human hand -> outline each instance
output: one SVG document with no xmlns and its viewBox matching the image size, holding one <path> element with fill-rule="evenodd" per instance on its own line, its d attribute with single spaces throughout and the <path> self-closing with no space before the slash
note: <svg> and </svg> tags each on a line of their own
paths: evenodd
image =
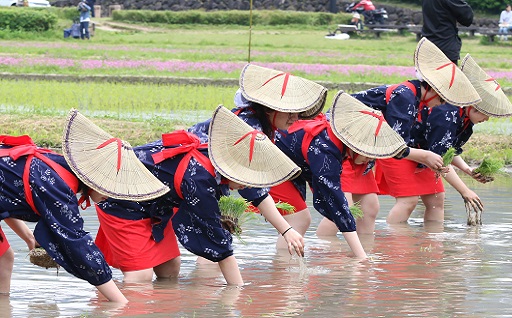
<svg viewBox="0 0 512 318">
<path fill-rule="evenodd" d="M 483 203 L 475 192 L 469 190 L 467 194 L 462 194 L 465 204 L 465 206 L 468 218 L 467 220 L 467 224 L 472 226 L 481 225 L 482 223 L 481 219 L 481 215 L 483 211 Z"/>
<path fill-rule="evenodd" d="M 27 246 L 29 250 L 29 251 L 35 248 L 40 247 L 39 243 L 36 241 L 34 237 L 32 237 L 26 241 Z"/>
<path fill-rule="evenodd" d="M 473 170 L 472 169 L 470 176 L 474 179 L 481 183 L 486 183 L 494 181 L 494 177 L 490 176 L 484 176 L 479 173 L 477 173 Z"/>
<path fill-rule="evenodd" d="M 298 256 L 303 257 L 304 257 L 304 240 L 301 234 L 300 234 L 295 230 L 292 228 L 288 229 L 283 235 L 283 236 L 287 243 L 289 252 L 292 256 L 294 251 L 296 252 Z"/>
<path fill-rule="evenodd" d="M 427 150 L 426 154 L 425 159 L 422 163 L 431 169 L 437 172 L 441 172 L 440 171 L 443 167 L 443 160 L 441 156 L 433 152 Z"/>
</svg>

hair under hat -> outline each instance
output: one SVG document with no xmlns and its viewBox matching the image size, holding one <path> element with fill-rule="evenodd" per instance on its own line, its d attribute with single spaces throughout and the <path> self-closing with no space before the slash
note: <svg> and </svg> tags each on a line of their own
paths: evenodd
<svg viewBox="0 0 512 318">
<path fill-rule="evenodd" d="M 214 111 L 210 126 L 208 147 L 210 159 L 215 169 L 225 177 L 231 180 L 246 186 L 259 188 L 275 186 L 295 177 L 301 172 L 300 168 L 275 146 L 263 132 L 254 129 L 226 108 L 221 105 Z"/>
<path fill-rule="evenodd" d="M 421 78 L 427 82 L 438 94 L 442 99 L 451 104 L 457 106 L 472 106 L 480 102 L 481 98 L 469 80 L 459 68 L 452 62 L 448 58 L 438 47 L 426 38 L 422 38 L 418 43 L 414 55 L 414 61 L 417 72 L 421 75 Z"/>
<path fill-rule="evenodd" d="M 482 101 L 473 106 L 479 111 L 489 116 L 499 117 L 512 116 L 512 104 L 501 88 L 500 84 L 495 79 L 491 77 L 482 69 L 480 67 L 468 53 L 461 62 L 461 69 L 468 78 L 482 99 Z"/>
<path fill-rule="evenodd" d="M 170 189 L 157 179 L 142 163 L 136 156 L 132 148 L 128 142 L 113 137 L 97 126 L 76 110 L 72 109 L 69 114 L 64 131 L 62 144 L 64 157 L 72 170 L 79 179 L 90 188 L 106 196 L 117 199 L 136 201 L 142 201 L 154 199 L 168 192 Z"/>
<path fill-rule="evenodd" d="M 327 89 L 321 85 L 312 81 L 280 71 L 251 64 L 247 64 L 242 70 L 240 77 L 240 89 L 244 98 L 252 102 L 260 104 L 277 111 L 289 113 L 299 113 L 300 118 L 313 118 L 323 110 L 327 95 Z"/>
<path fill-rule="evenodd" d="M 340 90 L 335 96 L 331 110 L 331 127 L 336 136 L 346 145 L 358 154 L 371 158 L 388 158 L 395 157 L 408 147 L 402 137 L 388 125 L 380 111 L 372 109 L 350 95 Z"/>
</svg>

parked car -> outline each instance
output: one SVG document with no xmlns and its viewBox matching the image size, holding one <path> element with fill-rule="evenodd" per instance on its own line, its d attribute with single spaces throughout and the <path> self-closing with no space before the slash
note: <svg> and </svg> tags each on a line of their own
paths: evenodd
<svg viewBox="0 0 512 318">
<path fill-rule="evenodd" d="M 52 5 L 46 0 L 28 0 L 28 6 L 31 7 L 49 7 Z M 23 0 L 0 0 L 0 6 L 23 6 Z"/>
</svg>

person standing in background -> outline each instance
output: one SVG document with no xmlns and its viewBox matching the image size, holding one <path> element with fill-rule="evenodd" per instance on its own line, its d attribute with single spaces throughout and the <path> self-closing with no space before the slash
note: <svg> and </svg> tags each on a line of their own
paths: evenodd
<svg viewBox="0 0 512 318">
<path fill-rule="evenodd" d="M 506 9 L 501 12 L 499 20 L 499 33 L 502 34 L 501 37 L 502 40 L 508 40 L 508 36 L 507 35 L 512 28 L 512 16 L 511 5 L 507 3 L 506 8 Z"/>
<path fill-rule="evenodd" d="M 90 38 L 89 29 L 90 16 L 91 8 L 85 1 L 81 1 L 78 5 L 78 8 L 77 8 L 80 13 L 80 36 L 83 41 L 86 37 L 89 41 Z"/>
<path fill-rule="evenodd" d="M 95 12 L 94 7 L 96 0 L 86 0 L 86 4 L 91 8 L 91 17 L 95 17 Z"/>
<path fill-rule="evenodd" d="M 457 22 L 462 25 L 468 27 L 473 23 L 474 14 L 472 9 L 468 3 L 464 0 L 422 0 L 423 25 L 422 30 L 422 36 L 427 38 L 437 46 L 453 63 L 458 64 L 462 43 L 458 33 Z"/>
</svg>

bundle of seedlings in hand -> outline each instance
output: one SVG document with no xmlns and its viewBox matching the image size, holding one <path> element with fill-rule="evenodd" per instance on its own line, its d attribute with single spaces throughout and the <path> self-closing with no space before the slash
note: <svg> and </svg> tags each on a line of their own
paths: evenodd
<svg viewBox="0 0 512 318">
<path fill-rule="evenodd" d="M 350 211 L 352 215 L 355 219 L 363 218 L 364 216 L 364 214 L 361 208 L 361 204 L 360 201 L 356 201 L 351 207 L 350 205 Z"/>
<path fill-rule="evenodd" d="M 494 180 L 494 176 L 503 168 L 504 164 L 503 160 L 490 157 L 485 157 L 482 161 L 480 165 L 475 169 L 471 172 L 474 178 L 477 174 L 481 175 L 476 177 L 480 182 L 485 183 L 490 182 Z"/>
<path fill-rule="evenodd" d="M 49 268 L 59 268 L 59 266 L 55 261 L 54 259 L 50 257 L 46 251 L 42 247 L 38 247 L 31 250 L 28 255 L 29 255 L 29 259 L 32 264 L 48 269 Z"/>
<path fill-rule="evenodd" d="M 443 155 L 442 157 L 443 161 L 443 166 L 447 167 L 453 160 L 456 154 L 456 149 L 452 147 L 450 147 Z"/>
<path fill-rule="evenodd" d="M 240 238 L 242 231 L 240 224 L 242 217 L 248 208 L 249 206 L 249 202 L 242 198 L 236 198 L 232 196 L 222 196 L 219 201 L 219 207 L 221 214 L 221 221 L 222 227 L 231 233 Z"/>
</svg>

